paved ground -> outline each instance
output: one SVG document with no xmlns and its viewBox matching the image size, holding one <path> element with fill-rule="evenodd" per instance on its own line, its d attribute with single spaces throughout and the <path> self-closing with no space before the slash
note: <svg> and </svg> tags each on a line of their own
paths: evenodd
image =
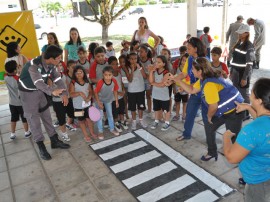
<svg viewBox="0 0 270 202">
<path fill-rule="evenodd" d="M 30 138 L 25 140 L 21 122 L 17 126 L 17 138 L 14 142 L 9 139 L 10 131 L 10 113 L 8 107 L 8 98 L 6 89 L 4 85 L 0 85 L 0 186 L 0 202 L 21 201 L 73 201 L 123 201 L 130 202 L 136 200 L 118 180 L 107 167 L 93 151 L 89 149 L 88 144 L 84 142 L 83 137 L 80 131 L 74 132 L 70 132 L 71 142 L 71 148 L 67 150 L 51 150 L 49 141 L 46 135 L 46 145 L 53 158 L 49 161 L 44 161 L 39 158 L 38 151 L 36 146 Z M 201 118 L 197 118 L 193 131 L 193 139 L 183 142 L 176 142 L 175 139 L 183 128 L 183 123 L 179 122 L 172 122 L 172 127 L 166 132 L 161 132 L 159 128 L 154 131 L 154 134 L 174 149 L 179 152 L 198 165 L 235 189 L 235 192 L 224 198 L 222 201 L 243 201 L 243 190 L 237 183 L 239 175 L 237 165 L 229 165 L 222 154 L 222 134 L 226 128 L 223 127 L 218 130 L 217 140 L 219 151 L 219 157 L 218 161 L 203 162 L 199 160 L 201 156 L 206 153 L 206 149 L 205 136 Z M 262 70 L 256 70 L 253 75 L 254 80 L 262 76 L 270 78 L 270 71 Z M 153 120 L 147 115 L 144 116 L 149 123 Z M 53 119 L 55 120 L 55 113 L 51 110 Z M 148 129 L 153 135 L 153 130 Z M 105 137 L 109 138 L 112 136 L 108 135 Z"/>
</svg>

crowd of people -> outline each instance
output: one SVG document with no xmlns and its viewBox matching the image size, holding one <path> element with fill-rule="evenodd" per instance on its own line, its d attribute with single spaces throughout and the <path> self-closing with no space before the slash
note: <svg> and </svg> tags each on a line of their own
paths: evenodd
<svg viewBox="0 0 270 202">
<path fill-rule="evenodd" d="M 7 45 L 7 59 L 5 63 L 6 74 L 5 79 L 9 91 L 11 119 L 11 139 L 15 139 L 16 122 L 21 118 L 24 126 L 26 139 L 33 135 L 33 140 L 37 143 L 41 158 L 45 160 L 52 159 L 44 144 L 44 138 L 41 127 L 41 120 L 51 141 L 51 147 L 65 149 L 71 146 L 67 144 L 70 140 L 67 130 L 75 131 L 79 127 L 86 142 L 90 142 L 94 139 L 104 140 L 104 128 L 108 128 L 112 135 L 117 136 L 124 130 L 129 128 L 128 124 L 130 120 L 132 130 L 137 130 L 137 124 L 144 128 L 148 127 L 144 119 L 143 113 L 151 114 L 154 110 L 154 120 L 149 127 L 154 131 L 163 120 L 161 131 L 167 131 L 170 127 L 170 121 L 177 121 L 181 119 L 184 123 L 184 132 L 175 140 L 180 141 L 191 139 L 195 118 L 201 108 L 208 149 L 207 153 L 201 157 L 201 161 L 218 160 L 218 155 L 216 141 L 216 130 L 224 123 L 227 130 L 224 135 L 224 153 L 229 162 L 239 164 L 242 175 L 241 183 L 248 183 L 245 196 L 247 201 L 270 201 L 270 195 L 263 190 L 270 185 L 269 138 L 270 100 L 270 79 L 262 78 L 255 83 L 249 97 L 249 89 L 253 68 L 259 68 L 260 56 L 260 50 L 265 41 L 264 36 L 265 29 L 262 21 L 249 18 L 246 25 L 242 23 L 243 17 L 238 15 L 236 24 L 231 24 L 227 33 L 227 42 L 230 38 L 229 59 L 227 64 L 219 61 L 223 50 L 219 47 L 209 48 L 212 41 L 209 27 L 204 27 L 204 34 L 199 38 L 187 34 L 187 40 L 179 48 L 180 56 L 172 64 L 170 51 L 166 46 L 162 37 L 155 34 L 150 30 L 145 16 L 138 19 L 138 28 L 134 33 L 131 41 L 122 40 L 122 48 L 120 57 L 116 57 L 112 42 L 108 41 L 105 47 L 95 42 L 90 42 L 87 53 L 85 44 L 81 40 L 78 30 L 74 27 L 70 29 L 70 38 L 62 50 L 55 33 L 48 33 L 48 44 L 42 47 L 42 55 L 30 60 L 21 54 L 19 45 L 14 41 Z M 100 113 L 100 118 L 96 123 L 89 116 L 89 110 L 90 106 L 95 106 Z M 249 39 L 250 33 L 249 25 L 254 25 L 256 34 L 253 44 Z M 53 123 L 49 109 L 51 103 L 56 114 L 57 122 Z M 252 116 L 255 120 L 243 128 L 241 124 Z M 151 36 L 154 40 L 154 45 L 148 44 Z M 173 109 L 175 104 L 175 116 L 171 119 Z M 60 130 L 59 136 L 55 129 L 58 125 Z M 131 111 L 131 121 L 128 112 Z M 181 105 L 182 101 L 182 112 L 180 113 Z M 255 194 L 250 192 L 259 192 Z"/>
</svg>

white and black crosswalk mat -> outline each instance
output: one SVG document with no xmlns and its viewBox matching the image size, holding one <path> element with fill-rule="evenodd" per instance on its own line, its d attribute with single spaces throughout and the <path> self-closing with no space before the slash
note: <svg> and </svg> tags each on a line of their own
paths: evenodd
<svg viewBox="0 0 270 202">
<path fill-rule="evenodd" d="M 234 191 L 233 189 L 186 158 L 159 139 L 152 135 L 146 130 L 140 129 L 135 131 L 94 144 L 89 145 L 111 170 L 116 176 L 127 188 L 134 197 L 139 201 L 151 202 L 158 201 L 165 201 L 163 202 L 173 201 L 206 202 L 216 201 Z"/>
</svg>

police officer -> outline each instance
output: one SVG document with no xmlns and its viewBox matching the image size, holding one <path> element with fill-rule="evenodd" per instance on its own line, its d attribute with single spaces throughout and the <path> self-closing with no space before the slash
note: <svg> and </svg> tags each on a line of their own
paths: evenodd
<svg viewBox="0 0 270 202">
<path fill-rule="evenodd" d="M 22 70 L 19 81 L 19 85 L 20 95 L 24 111 L 24 114 L 30 126 L 33 136 L 33 140 L 37 143 L 40 153 L 40 157 L 45 160 L 51 159 L 50 155 L 47 151 L 45 146 L 43 142 L 44 138 L 42 131 L 40 119 L 41 119 L 44 125 L 46 131 L 50 138 L 51 142 L 51 149 L 57 148 L 66 149 L 70 147 L 70 145 L 64 143 L 58 139 L 58 136 L 53 126 L 49 108 L 49 104 L 47 100 L 47 96 L 62 96 L 62 101 L 65 106 L 68 104 L 68 99 L 66 90 L 63 82 L 60 75 L 56 70 L 55 66 L 61 61 L 63 50 L 56 46 L 52 45 L 47 48 L 45 52 L 44 57 L 40 56 L 26 63 Z M 57 90 L 47 84 L 47 80 L 49 76 L 57 86 Z"/>
</svg>

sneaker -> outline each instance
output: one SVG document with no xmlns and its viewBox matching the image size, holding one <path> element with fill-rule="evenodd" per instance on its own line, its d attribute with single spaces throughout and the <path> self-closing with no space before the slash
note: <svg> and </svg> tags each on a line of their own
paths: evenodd
<svg viewBox="0 0 270 202">
<path fill-rule="evenodd" d="M 132 127 L 131 128 L 132 130 L 136 130 L 137 128 L 136 129 L 137 122 L 138 121 L 134 120 L 132 122 Z"/>
<path fill-rule="evenodd" d="M 246 183 L 243 178 L 239 178 L 239 185 L 242 186 L 246 185 Z"/>
<path fill-rule="evenodd" d="M 25 133 L 25 138 L 27 138 L 31 137 L 32 134 L 31 131 L 29 131 Z"/>
<path fill-rule="evenodd" d="M 169 129 L 170 128 L 170 124 L 166 123 L 165 123 L 161 129 L 163 131 L 165 131 Z"/>
<path fill-rule="evenodd" d="M 108 120 L 107 118 L 104 122 L 104 128 L 109 128 Z"/>
<path fill-rule="evenodd" d="M 70 130 L 71 131 L 75 131 L 78 130 L 71 125 L 70 124 L 66 124 L 66 128 Z"/>
<path fill-rule="evenodd" d="M 122 132 L 122 130 L 120 125 L 117 121 L 115 124 L 115 128 L 118 132 Z"/>
<path fill-rule="evenodd" d="M 70 139 L 67 133 L 62 133 L 61 136 L 64 141 L 70 141 Z"/>
<path fill-rule="evenodd" d="M 16 137 L 15 133 L 11 133 L 10 138 L 12 140 L 14 140 Z"/>
<path fill-rule="evenodd" d="M 181 118 L 178 116 L 174 116 L 172 119 L 172 121 L 177 121 Z"/>
<path fill-rule="evenodd" d="M 143 121 L 145 120 L 140 120 L 139 122 L 141 126 L 141 127 L 146 128 L 147 128 L 147 124 Z"/>
<path fill-rule="evenodd" d="M 151 126 L 151 129 L 156 129 L 158 125 L 158 122 L 154 121 Z"/>
<path fill-rule="evenodd" d="M 58 127 L 59 127 L 59 121 L 57 120 L 53 125 L 55 128 Z"/>
<path fill-rule="evenodd" d="M 111 131 L 112 134 L 116 136 L 119 136 L 119 132 L 118 131 L 114 129 L 114 130 Z"/>
<path fill-rule="evenodd" d="M 124 122 L 120 122 L 120 124 L 126 131 L 128 129 L 127 122 L 125 120 Z"/>
</svg>

